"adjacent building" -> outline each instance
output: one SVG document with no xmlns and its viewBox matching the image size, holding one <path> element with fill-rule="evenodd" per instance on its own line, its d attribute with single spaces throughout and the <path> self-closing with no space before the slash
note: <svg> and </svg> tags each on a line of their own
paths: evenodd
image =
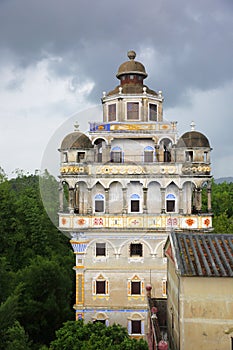
<svg viewBox="0 0 233 350">
<path fill-rule="evenodd" d="M 166 298 L 167 264 L 163 254 L 163 249 L 169 232 L 208 232 L 212 230 L 211 193 L 210 144 L 206 136 L 194 129 L 194 123 L 191 124 L 191 130 L 178 137 L 177 122 L 165 120 L 163 116 L 163 91 L 155 91 L 144 84 L 147 74 L 143 64 L 135 60 L 136 56 L 135 51 L 128 51 L 128 60 L 120 65 L 116 75 L 120 84 L 102 97 L 103 113 L 103 122 L 90 122 L 90 129 L 87 135 L 78 130 L 77 125 L 74 131 L 64 137 L 59 150 L 61 155 L 60 172 L 60 201 L 59 224 L 61 230 L 69 237 L 76 259 L 74 268 L 76 272 L 76 299 L 74 307 L 77 319 L 82 318 L 86 321 L 98 321 L 110 324 L 117 322 L 128 328 L 128 333 L 135 337 L 145 337 L 147 332 L 148 305 L 145 288 L 148 283 L 152 285 L 153 297 Z M 207 193 L 207 205 L 202 204 L 202 190 Z"/>
<path fill-rule="evenodd" d="M 165 247 L 165 253 L 168 260 L 167 315 L 168 330 L 170 349 L 175 350 L 190 350 L 195 349 L 202 350 L 233 350 L 233 253 L 233 234 L 205 234 L 183 233 L 174 232 L 170 234 Z"/>
</svg>

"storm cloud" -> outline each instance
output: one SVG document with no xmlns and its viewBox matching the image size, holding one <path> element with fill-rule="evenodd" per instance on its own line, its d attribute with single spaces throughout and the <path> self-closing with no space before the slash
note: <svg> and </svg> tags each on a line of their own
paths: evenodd
<svg viewBox="0 0 233 350">
<path fill-rule="evenodd" d="M 118 83 L 115 75 L 120 64 L 127 59 L 127 51 L 133 48 L 137 53 L 137 59 L 145 65 L 148 75 L 146 84 L 156 90 L 162 90 L 165 97 L 164 106 L 165 110 L 164 117 L 169 120 L 177 120 L 181 132 L 187 130 L 192 120 L 196 122 L 196 128 L 208 136 L 212 145 L 213 172 L 216 177 L 233 175 L 231 101 L 233 93 L 233 71 L 232 67 L 233 47 L 233 2 L 229 0 L 194 0 L 188 1 L 184 0 L 172 1 L 168 0 L 122 1 L 101 0 L 97 1 L 63 0 L 1 0 L 0 5 L 0 68 L 1 78 L 0 85 L 1 155 L 2 167 L 8 172 L 19 167 L 30 171 L 40 167 L 40 160 L 47 141 L 59 125 L 65 121 L 68 116 L 78 111 L 100 103 L 102 92 L 112 90 Z M 13 137 L 23 155 L 15 158 L 13 144 L 8 140 Z M 88 127 L 81 119 L 80 126 L 84 129 Z"/>
</svg>

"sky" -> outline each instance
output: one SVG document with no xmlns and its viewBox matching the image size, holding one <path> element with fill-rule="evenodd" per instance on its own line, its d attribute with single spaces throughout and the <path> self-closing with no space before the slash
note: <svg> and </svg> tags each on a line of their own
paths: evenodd
<svg viewBox="0 0 233 350">
<path fill-rule="evenodd" d="M 233 99 L 233 0 L 143 0 L 97 0 L 0 0 L 0 165 L 9 176 L 13 176 L 16 168 L 32 174 L 43 167 L 49 156 L 52 162 L 57 162 L 59 144 L 66 133 L 73 131 L 73 124 L 77 120 L 82 131 L 88 131 L 88 121 L 101 121 L 101 99 L 103 91 L 109 91 L 119 84 L 116 75 L 119 65 L 128 59 L 126 54 L 130 50 L 135 50 L 137 54 L 136 60 L 143 63 L 148 74 L 145 84 L 156 91 L 162 90 L 164 97 L 164 119 L 178 122 L 179 135 L 189 130 L 192 120 L 196 125 L 196 129 L 207 136 L 211 145 L 212 172 L 215 178 L 233 176 L 233 123 L 231 103 Z M 51 147 L 54 152 L 50 156 Z"/>
</svg>

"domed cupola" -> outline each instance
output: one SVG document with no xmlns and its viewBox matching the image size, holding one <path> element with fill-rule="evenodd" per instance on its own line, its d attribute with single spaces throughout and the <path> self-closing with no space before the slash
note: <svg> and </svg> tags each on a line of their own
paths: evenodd
<svg viewBox="0 0 233 350">
<path fill-rule="evenodd" d="M 135 61 L 136 54 L 135 51 L 129 51 L 128 54 L 129 61 L 127 61 L 121 64 L 116 75 L 117 78 L 121 80 L 121 84 L 123 85 L 127 83 L 143 83 L 143 78 L 144 80 L 147 76 L 144 65 L 142 63 Z"/>
<path fill-rule="evenodd" d="M 145 68 L 143 64 L 137 61 L 135 61 L 136 55 L 135 51 L 131 50 L 132 51 L 128 51 L 128 56 L 129 60 L 121 64 L 116 75 L 116 76 L 120 81 L 120 85 L 115 88 L 115 89 L 111 91 L 106 95 L 109 96 L 114 95 L 118 93 L 120 88 L 121 93 L 126 94 L 141 94 L 146 91 L 149 94 L 156 96 L 159 95 L 155 92 L 142 83 L 147 76 Z"/>
<path fill-rule="evenodd" d="M 209 141 L 206 136 L 199 132 L 195 131 L 191 131 L 184 133 L 179 139 L 177 145 L 178 148 L 184 147 L 187 148 L 209 148 L 210 146 Z"/>
<path fill-rule="evenodd" d="M 77 149 L 88 149 L 93 148 L 93 146 L 91 140 L 83 133 L 79 131 L 77 126 L 76 125 L 76 129 L 74 132 L 67 134 L 61 143 L 60 151 L 66 150 Z"/>
</svg>

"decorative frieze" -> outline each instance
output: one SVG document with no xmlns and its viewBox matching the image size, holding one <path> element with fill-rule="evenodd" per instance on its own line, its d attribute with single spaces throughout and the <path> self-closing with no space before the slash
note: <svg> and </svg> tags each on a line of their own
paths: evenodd
<svg viewBox="0 0 233 350">
<path fill-rule="evenodd" d="M 167 216 L 166 214 L 142 214 L 135 216 L 123 215 L 114 216 L 110 215 L 98 216 L 81 216 L 66 214 L 60 214 L 59 221 L 59 225 L 60 229 L 76 230 L 89 229 L 96 229 L 100 228 L 105 229 L 135 229 L 166 229 L 172 228 L 179 229 L 207 229 L 212 227 L 212 215 L 198 215 L 200 216 L 192 215 L 184 215 L 180 214 Z M 75 245 L 75 249 L 81 249 L 81 247 L 77 248 Z M 76 245 L 76 243 L 70 242 Z"/>
</svg>

